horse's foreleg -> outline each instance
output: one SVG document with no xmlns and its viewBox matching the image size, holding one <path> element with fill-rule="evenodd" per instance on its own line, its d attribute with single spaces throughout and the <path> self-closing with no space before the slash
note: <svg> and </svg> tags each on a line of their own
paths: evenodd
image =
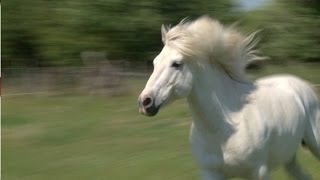
<svg viewBox="0 0 320 180">
<path fill-rule="evenodd" d="M 203 180 L 225 180 L 226 178 L 220 173 L 219 173 L 212 169 L 201 169 L 202 174 L 203 178 Z"/>
<path fill-rule="evenodd" d="M 292 160 L 285 166 L 286 170 L 294 179 L 299 180 L 310 180 L 312 179 L 309 175 L 305 173 L 299 165 L 299 164 L 294 156 L 293 160 Z"/>
<path fill-rule="evenodd" d="M 272 179 L 270 177 L 270 173 L 267 166 L 266 165 L 262 165 L 258 167 L 254 172 L 251 177 L 252 180 L 268 180 Z"/>
</svg>

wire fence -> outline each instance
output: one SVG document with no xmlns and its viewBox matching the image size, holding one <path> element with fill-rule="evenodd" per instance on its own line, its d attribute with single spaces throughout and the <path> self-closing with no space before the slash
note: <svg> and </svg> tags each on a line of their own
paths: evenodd
<svg viewBox="0 0 320 180">
<path fill-rule="evenodd" d="M 130 78 L 146 78 L 149 72 L 146 67 L 141 66 L 138 68 L 132 68 L 129 66 L 116 66 L 109 63 L 100 63 L 85 67 L 71 67 L 49 68 L 12 68 L 2 69 L 2 96 L 18 96 L 38 94 L 50 94 L 68 92 L 86 94 L 111 95 L 122 94 L 125 90 L 125 82 Z"/>
</svg>

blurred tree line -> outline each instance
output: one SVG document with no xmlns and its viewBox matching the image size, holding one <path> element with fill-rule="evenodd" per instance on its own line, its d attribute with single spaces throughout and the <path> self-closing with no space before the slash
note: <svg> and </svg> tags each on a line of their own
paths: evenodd
<svg viewBox="0 0 320 180">
<path fill-rule="evenodd" d="M 240 19 L 240 27 L 246 31 L 257 29 L 263 29 L 262 35 L 263 39 L 261 46 L 264 53 L 276 59 L 285 60 L 298 59 L 302 61 L 314 60 L 320 61 L 320 35 L 319 0 L 279 0 L 254 11 L 248 12 L 235 10 L 235 3 L 231 0 L 200 1 L 194 0 L 139 0 L 135 1 L 123 0 L 36 0 L 30 1 L 18 0 L 2 1 L 2 50 L 2 67 L 24 67 L 29 66 L 33 67 L 54 66 L 81 66 L 80 53 L 84 51 L 106 51 L 109 59 L 123 59 L 131 61 L 150 61 L 158 53 L 162 46 L 160 34 L 160 27 L 162 23 L 174 25 L 186 16 L 192 19 L 202 15 L 207 14 L 218 19 L 227 25 Z"/>
<path fill-rule="evenodd" d="M 25 0 L 12 0 L 3 2 L 2 35 L 3 33 L 2 44 L 3 49 L 2 54 L 3 67 L 26 66 L 52 66 L 81 65 L 80 54 L 83 51 L 105 51 L 109 59 L 122 59 L 136 61 L 144 61 L 148 59 L 152 59 L 156 52 L 160 51 L 161 45 L 160 28 L 162 23 L 170 23 L 174 24 L 178 22 L 187 15 L 191 17 L 195 17 L 199 16 L 204 12 L 211 15 L 221 17 L 230 9 L 231 5 L 228 1 L 222 0 L 217 0 L 216 3 L 207 3 L 194 0 L 183 1 L 179 0 L 139 0 L 135 1 L 125 0 L 41 0 L 23 1 Z"/>
<path fill-rule="evenodd" d="M 265 55 L 269 56 L 273 62 L 277 62 L 284 63 L 289 61 L 320 62 L 320 0 L 274 0 L 262 8 L 242 15 L 242 21 L 243 25 L 242 28 L 261 29 L 262 40 L 260 49 L 261 48 Z"/>
</svg>

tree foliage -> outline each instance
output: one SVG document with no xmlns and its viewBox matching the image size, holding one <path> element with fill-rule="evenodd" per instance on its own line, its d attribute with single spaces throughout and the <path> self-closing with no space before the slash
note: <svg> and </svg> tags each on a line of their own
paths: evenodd
<svg viewBox="0 0 320 180">
<path fill-rule="evenodd" d="M 249 13 L 245 14 L 242 19 L 245 28 L 250 29 L 248 28 L 262 29 L 262 39 L 261 48 L 265 54 L 271 57 L 275 61 L 282 62 L 290 60 L 309 61 L 320 61 L 320 17 L 320 6 L 320 1 L 312 0 L 279 0 L 273 2 L 262 9 Z"/>
<path fill-rule="evenodd" d="M 266 54 L 276 59 L 320 60 L 319 42 L 320 34 L 319 1 L 313 0 L 279 0 L 274 2 L 262 9 L 247 13 L 235 11 L 231 0 L 200 1 L 194 0 L 183 1 L 179 0 L 139 0 L 135 1 L 121 0 L 34 0 L 30 1 L 18 0 L 11 0 L 2 2 L 2 59 L 3 67 L 30 66 L 52 66 L 81 65 L 80 55 L 81 51 L 105 51 L 110 59 L 123 59 L 131 61 L 147 61 L 152 59 L 162 46 L 160 34 L 160 27 L 162 23 L 169 24 L 175 24 L 185 17 L 192 19 L 205 14 L 212 16 L 222 21 L 227 25 L 237 20 L 242 19 L 244 29 L 263 29 L 263 39 L 261 47 Z"/>
<path fill-rule="evenodd" d="M 135 61 L 145 61 L 152 58 L 161 47 L 160 34 L 160 29 L 161 23 L 175 24 L 186 16 L 195 17 L 205 14 L 227 19 L 224 13 L 230 10 L 232 4 L 228 1 L 222 0 L 218 0 L 213 3 L 209 3 L 204 1 L 199 2 L 195 0 L 182 1 L 178 0 L 140 0 L 136 1 L 120 0 L 94 0 L 90 1 L 84 0 L 34 0 L 30 1 L 16 0 L 11 0 L 3 2 L 3 27 L 2 31 L 3 37 L 3 51 L 2 53 L 3 67 L 24 66 L 39 66 L 82 65 L 79 56 L 82 51 L 105 51 L 110 59 L 123 59 Z"/>
</svg>

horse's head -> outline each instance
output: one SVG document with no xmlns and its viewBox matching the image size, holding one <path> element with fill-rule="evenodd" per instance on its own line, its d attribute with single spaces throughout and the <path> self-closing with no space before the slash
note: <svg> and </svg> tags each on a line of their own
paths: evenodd
<svg viewBox="0 0 320 180">
<path fill-rule="evenodd" d="M 193 81 L 192 74 L 192 64 L 188 61 L 186 61 L 185 57 L 175 48 L 165 43 L 164 47 L 160 53 L 153 61 L 154 68 L 153 72 L 148 81 L 144 89 L 140 95 L 138 100 L 139 102 L 139 111 L 144 114 L 148 116 L 155 116 L 160 108 L 176 99 L 182 98 L 188 96 L 192 88 Z M 164 40 L 166 34 L 166 30 L 162 27 L 162 34 Z"/>
<path fill-rule="evenodd" d="M 139 98 L 139 109 L 141 113 L 150 116 L 156 115 L 160 108 L 178 98 L 187 97 L 195 85 L 194 80 L 199 73 L 199 65 L 205 68 L 200 69 L 218 69 L 233 79 L 240 81 L 246 81 L 245 71 L 245 67 L 249 62 L 265 58 L 256 55 L 255 46 L 257 42 L 254 37 L 256 32 L 246 37 L 242 35 L 232 28 L 225 28 L 217 21 L 206 16 L 204 16 L 192 22 L 182 21 L 174 27 L 168 30 L 163 25 L 162 30 L 162 39 L 165 45 L 161 52 L 154 60 L 154 70 Z M 211 76 L 209 78 L 217 78 Z"/>
</svg>

